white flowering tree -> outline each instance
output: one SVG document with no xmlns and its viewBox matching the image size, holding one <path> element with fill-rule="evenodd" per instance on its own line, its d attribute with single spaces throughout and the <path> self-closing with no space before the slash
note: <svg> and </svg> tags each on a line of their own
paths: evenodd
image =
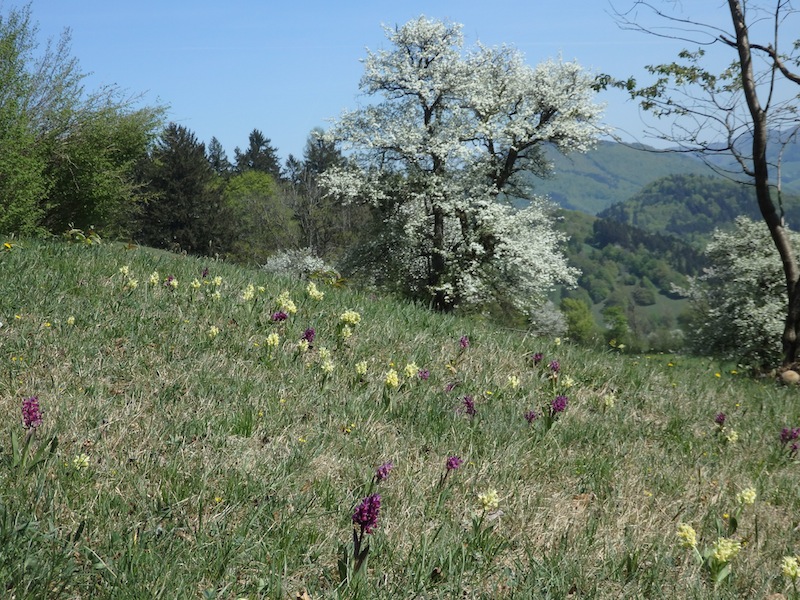
<svg viewBox="0 0 800 600">
<path fill-rule="evenodd" d="M 781 339 L 786 313 L 785 280 L 777 249 L 770 242 L 770 232 L 764 225 L 742 216 L 737 218 L 734 231 L 716 230 L 706 249 L 709 266 L 701 277 L 690 279 L 689 289 L 682 292 L 689 298 L 692 311 L 692 334 L 688 340 L 695 351 L 705 354 L 710 352 L 758 367 L 766 367 L 780 360 L 782 352 Z M 790 233 L 790 242 L 795 245 L 800 241 L 795 233 Z"/>
<path fill-rule="evenodd" d="M 593 78 L 573 62 L 549 61 L 531 68 L 518 51 L 507 47 L 491 48 L 480 46 L 466 53 L 460 26 L 421 17 L 397 28 L 385 28 L 391 48 L 367 54 L 360 89 L 374 100 L 362 108 L 343 114 L 328 132 L 350 159 L 348 166 L 324 173 L 326 190 L 343 201 L 369 203 L 379 216 L 380 226 L 360 252 L 361 271 L 380 284 L 392 283 L 413 297 L 430 301 L 435 308 L 446 311 L 460 305 L 482 305 L 499 301 L 531 315 L 540 306 L 546 292 L 559 283 L 573 284 L 576 274 L 558 248 L 564 238 L 552 228 L 552 205 L 531 193 L 531 174 L 544 177 L 551 169 L 542 152 L 547 143 L 564 152 L 589 150 L 601 131 L 598 124 L 601 108 L 593 102 Z M 518 211 L 510 201 L 521 198 L 530 202 Z"/>
</svg>

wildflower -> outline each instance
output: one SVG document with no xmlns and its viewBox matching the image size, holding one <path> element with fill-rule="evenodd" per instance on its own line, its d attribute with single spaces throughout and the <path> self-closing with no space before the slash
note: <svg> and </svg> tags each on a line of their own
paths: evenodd
<svg viewBox="0 0 800 600">
<path fill-rule="evenodd" d="M 291 299 L 289 295 L 289 292 L 284 290 L 280 294 L 277 299 L 277 303 L 282 310 L 289 314 L 294 314 L 297 312 L 297 308 L 295 304 Z"/>
<path fill-rule="evenodd" d="M 375 477 L 376 481 L 381 482 L 388 478 L 389 473 L 394 467 L 393 463 L 390 460 L 377 468 Z"/>
<path fill-rule="evenodd" d="M 520 382 L 519 378 L 515 375 L 509 375 L 508 377 L 508 381 L 509 385 L 512 389 L 516 389 L 520 386 Z"/>
<path fill-rule="evenodd" d="M 473 397 L 468 395 L 463 397 L 462 404 L 467 415 L 473 418 L 477 413 Z"/>
<path fill-rule="evenodd" d="M 714 420 L 717 425 L 721 427 L 723 427 L 725 423 L 726 419 L 726 417 L 725 413 L 721 412 L 719 412 L 716 416 Z"/>
<path fill-rule="evenodd" d="M 272 347 L 277 347 L 280 342 L 280 338 L 278 334 L 273 332 L 267 336 L 266 340 L 267 346 Z"/>
<path fill-rule="evenodd" d="M 213 283 L 216 287 L 220 287 L 222 283 L 222 279 L 221 276 L 215 276 L 212 281 Z"/>
<path fill-rule="evenodd" d="M 126 265 L 119 268 L 119 273 L 123 275 L 124 277 L 128 277 L 130 272 L 130 269 L 128 265 Z"/>
<path fill-rule="evenodd" d="M 714 546 L 712 555 L 714 559 L 721 563 L 727 563 L 737 556 L 741 548 L 741 543 L 730 538 L 720 537 Z"/>
<path fill-rule="evenodd" d="M 89 454 L 81 454 L 72 459 L 72 465 L 76 471 L 80 471 L 81 469 L 85 469 L 89 468 Z"/>
<path fill-rule="evenodd" d="M 737 494 L 736 499 L 739 504 L 748 505 L 752 505 L 756 501 L 757 493 L 754 487 L 749 487 L 742 490 Z"/>
<path fill-rule="evenodd" d="M 381 504 L 381 498 L 380 494 L 371 494 L 363 499 L 356 509 L 352 516 L 352 522 L 360 527 L 363 533 L 371 534 L 377 526 Z"/>
<path fill-rule="evenodd" d="M 368 365 L 367 361 L 359 361 L 355 366 L 355 371 L 358 376 L 363 377 L 367 373 Z"/>
<path fill-rule="evenodd" d="M 553 360 L 548 365 L 550 370 L 554 373 L 558 373 L 560 370 L 560 365 L 559 361 L 555 360 Z"/>
<path fill-rule="evenodd" d="M 781 444 L 785 446 L 788 442 L 796 440 L 800 435 L 800 428 L 788 428 L 784 427 L 781 432 L 780 436 Z"/>
<path fill-rule="evenodd" d="M 307 328 L 304 332 L 300 339 L 302 339 L 306 340 L 309 344 L 312 344 L 315 338 L 315 330 L 312 328 Z"/>
<path fill-rule="evenodd" d="M 255 288 L 253 284 L 249 284 L 243 292 L 241 296 L 242 300 L 247 301 L 252 300 L 255 296 Z"/>
<path fill-rule="evenodd" d="M 350 326 L 348 325 L 343 325 L 340 331 L 340 335 L 342 339 L 347 339 L 352 336 L 352 330 Z"/>
<path fill-rule="evenodd" d="M 483 492 L 478 494 L 478 499 L 484 511 L 495 511 L 499 506 L 499 497 L 497 492 L 494 488 L 490 488 Z"/>
<path fill-rule="evenodd" d="M 447 472 L 451 471 L 456 470 L 463 464 L 463 460 L 458 456 L 454 455 L 447 458 L 446 465 L 445 464 Z"/>
<path fill-rule="evenodd" d="M 419 370 L 418 366 L 413 362 L 406 364 L 404 369 L 404 373 L 407 378 L 410 378 L 417 374 Z"/>
<path fill-rule="evenodd" d="M 306 339 L 302 339 L 298 341 L 297 346 L 296 346 L 299 353 L 304 353 L 308 351 L 310 347 L 309 343 Z"/>
<path fill-rule="evenodd" d="M 37 396 L 32 396 L 25 399 L 22 404 L 22 413 L 23 425 L 25 429 L 35 429 L 41 425 L 43 421 L 39 401 Z"/>
<path fill-rule="evenodd" d="M 201 278 L 203 278 L 204 279 L 208 277 L 209 273 L 209 269 L 208 267 L 204 267 L 203 271 L 202 269 Z"/>
<path fill-rule="evenodd" d="M 534 366 L 537 366 L 542 362 L 543 358 L 543 354 L 538 352 L 534 354 L 533 359 Z"/>
<path fill-rule="evenodd" d="M 794 581 L 800 576 L 800 559 L 796 556 L 784 556 L 782 560 L 782 572 L 783 576 Z"/>
<path fill-rule="evenodd" d="M 692 526 L 686 523 L 682 523 L 678 526 L 676 534 L 680 542 L 680 545 L 684 547 L 693 548 L 697 546 L 697 536 L 696 532 Z"/>
<path fill-rule="evenodd" d="M 271 320 L 275 322 L 281 322 L 287 319 L 288 317 L 287 313 L 282 311 L 275 311 L 271 316 Z"/>
<path fill-rule="evenodd" d="M 739 435 L 737 431 L 733 429 L 724 429 L 723 431 L 727 442 L 732 444 L 737 442 L 739 438 Z"/>
<path fill-rule="evenodd" d="M 214 325 L 211 325 L 207 331 L 207 335 L 210 339 L 214 339 L 218 335 L 220 331 L 218 327 Z"/>
<path fill-rule="evenodd" d="M 135 290 L 138 286 L 138 280 L 136 279 L 130 279 L 126 281 L 125 287 L 131 290 Z"/>
<path fill-rule="evenodd" d="M 348 310 L 340 315 L 340 322 L 345 325 L 349 325 L 353 326 L 357 325 L 360 321 L 361 317 L 359 313 L 351 310 Z"/>
<path fill-rule="evenodd" d="M 160 276 L 158 272 L 154 271 L 155 272 L 152 272 L 148 280 L 150 285 L 154 286 L 159 284 L 160 280 Z"/>
<path fill-rule="evenodd" d="M 555 416 L 557 414 L 565 411 L 567 407 L 568 402 L 568 398 L 562 395 L 558 395 L 551 403 L 550 410 L 551 416 Z"/>
<path fill-rule="evenodd" d="M 190 286 L 194 289 L 197 289 L 201 287 L 201 285 L 200 281 L 196 278 L 191 282 Z"/>
<path fill-rule="evenodd" d="M 418 378 L 424 381 L 428 380 L 430 376 L 430 371 L 427 369 L 420 369 L 417 373 Z"/>
<path fill-rule="evenodd" d="M 538 417 L 537 413 L 534 410 L 530 410 L 525 412 L 524 417 L 528 424 L 532 424 Z"/>
<path fill-rule="evenodd" d="M 607 394 L 603 397 L 602 401 L 604 409 L 610 409 L 614 407 L 615 403 L 615 396 L 612 394 Z"/>
<path fill-rule="evenodd" d="M 468 336 L 464 335 L 460 338 L 459 342 L 461 349 L 465 349 L 469 347 L 470 343 Z"/>
<path fill-rule="evenodd" d="M 72 462 L 75 469 L 78 470 L 88 468 L 89 464 L 90 457 L 85 453 L 74 457 Z"/>
<path fill-rule="evenodd" d="M 314 282 L 310 282 L 307 287 L 306 291 L 309 297 L 313 299 L 318 301 L 324 299 L 324 292 L 320 292 L 317 288 Z"/>
<path fill-rule="evenodd" d="M 72 326 L 74 326 L 76 321 L 74 316 L 69 316 L 66 321 L 67 325 Z"/>
<path fill-rule="evenodd" d="M 221 294 L 219 290 L 215 290 L 211 295 L 211 299 L 215 301 L 219 300 L 221 298 Z"/>
<path fill-rule="evenodd" d="M 326 376 L 332 373 L 335 367 L 334 363 L 330 359 L 326 359 L 321 363 L 320 367 L 322 371 Z"/>
<path fill-rule="evenodd" d="M 556 337 L 554 340 L 554 345 L 559 346 L 561 345 L 562 341 L 560 337 Z"/>
<path fill-rule="evenodd" d="M 321 360 L 326 360 L 330 359 L 331 355 L 330 351 L 325 347 L 320 347 L 318 352 L 319 352 L 320 361 Z"/>
<path fill-rule="evenodd" d="M 178 281 L 176 277 L 172 275 L 169 275 L 165 281 L 164 283 L 165 287 L 168 287 L 174 290 L 178 288 Z"/>
<path fill-rule="evenodd" d="M 399 378 L 398 374 L 394 369 L 390 369 L 386 374 L 385 379 L 385 384 L 387 388 L 396 389 L 399 385 Z"/>
<path fill-rule="evenodd" d="M 445 387 L 445 392 L 450 392 L 454 389 L 459 385 L 459 382 L 455 381 L 455 382 L 448 383 Z"/>
</svg>

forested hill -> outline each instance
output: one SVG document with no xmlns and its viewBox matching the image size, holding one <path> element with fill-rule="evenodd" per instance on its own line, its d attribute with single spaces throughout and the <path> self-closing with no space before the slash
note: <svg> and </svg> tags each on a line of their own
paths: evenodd
<svg viewBox="0 0 800 600">
<path fill-rule="evenodd" d="M 615 204 L 626 201 L 657 180 L 674 175 L 700 175 L 719 177 L 714 170 L 692 154 L 658 151 L 644 145 L 631 146 L 605 141 L 586 154 L 561 155 L 551 147 L 547 149 L 547 157 L 555 167 L 553 177 L 544 180 L 536 179 L 532 181 L 537 194 L 549 196 L 554 202 L 563 208 L 597 215 Z M 783 190 L 791 194 L 800 195 L 800 142 L 782 148 L 774 141 L 770 147 L 770 154 L 774 159 L 781 150 L 781 177 Z M 720 168 L 736 171 L 731 158 L 720 155 L 714 160 Z M 732 188 L 722 186 L 727 192 Z"/>
<path fill-rule="evenodd" d="M 646 146 L 636 148 L 612 142 L 601 142 L 595 149 L 585 154 L 573 154 L 565 156 L 550 148 L 547 152 L 547 156 L 554 166 L 554 175 L 546 180 L 537 179 L 532 182 L 537 194 L 547 195 L 562 208 L 593 214 L 597 214 L 610 206 L 628 199 L 654 180 L 673 174 L 709 174 L 714 172 L 699 160 L 689 155 L 683 154 L 648 151 Z"/>
<path fill-rule="evenodd" d="M 718 176 L 684 174 L 667 176 L 652 182 L 631 197 L 600 212 L 599 217 L 627 224 L 647 231 L 671 234 L 693 243 L 701 247 L 714 229 L 731 223 L 738 215 L 746 215 L 754 219 L 760 218 L 753 188 L 739 184 Z M 792 195 L 784 195 L 783 199 L 786 221 L 794 229 L 800 229 L 800 199 Z"/>
</svg>

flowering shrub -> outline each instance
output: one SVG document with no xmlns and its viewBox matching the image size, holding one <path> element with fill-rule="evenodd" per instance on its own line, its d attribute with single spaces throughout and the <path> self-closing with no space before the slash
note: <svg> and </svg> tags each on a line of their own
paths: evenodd
<svg viewBox="0 0 800 600">
<path fill-rule="evenodd" d="M 782 354 L 781 340 L 786 310 L 785 280 L 780 259 L 767 229 L 762 222 L 755 222 L 741 215 L 736 219 L 734 232 L 717 230 L 708 244 L 705 253 L 710 265 L 700 277 L 691 279 L 688 289 L 679 291 L 688 297 L 692 312 L 692 326 L 687 329 L 689 346 L 694 350 L 705 354 L 712 353 L 760 367 L 775 364 L 780 361 Z"/>
</svg>

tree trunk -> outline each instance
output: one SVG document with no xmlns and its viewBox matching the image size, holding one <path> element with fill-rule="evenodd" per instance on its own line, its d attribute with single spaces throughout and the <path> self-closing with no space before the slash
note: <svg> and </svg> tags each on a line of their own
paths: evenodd
<svg viewBox="0 0 800 600">
<path fill-rule="evenodd" d="M 431 265 L 428 277 L 428 285 L 432 288 L 436 288 L 432 301 L 434 309 L 446 312 L 452 310 L 452 304 L 447 298 L 445 294 L 439 287 L 445 274 L 446 266 L 444 247 L 444 225 L 445 217 L 444 212 L 440 206 L 434 204 L 433 211 L 434 222 L 433 229 Z"/>
<path fill-rule="evenodd" d="M 786 284 L 787 296 L 787 311 L 782 341 L 785 366 L 796 361 L 798 349 L 798 328 L 800 328 L 800 298 L 797 293 L 799 270 L 786 229 L 771 197 L 769 179 L 769 167 L 767 159 L 768 132 L 767 113 L 760 105 L 752 63 L 752 51 L 741 0 L 728 0 L 734 28 L 741 72 L 743 90 L 753 125 L 753 141 L 752 146 L 753 176 L 758 204 L 761 214 L 769 229 L 773 241 L 782 261 Z"/>
</svg>

